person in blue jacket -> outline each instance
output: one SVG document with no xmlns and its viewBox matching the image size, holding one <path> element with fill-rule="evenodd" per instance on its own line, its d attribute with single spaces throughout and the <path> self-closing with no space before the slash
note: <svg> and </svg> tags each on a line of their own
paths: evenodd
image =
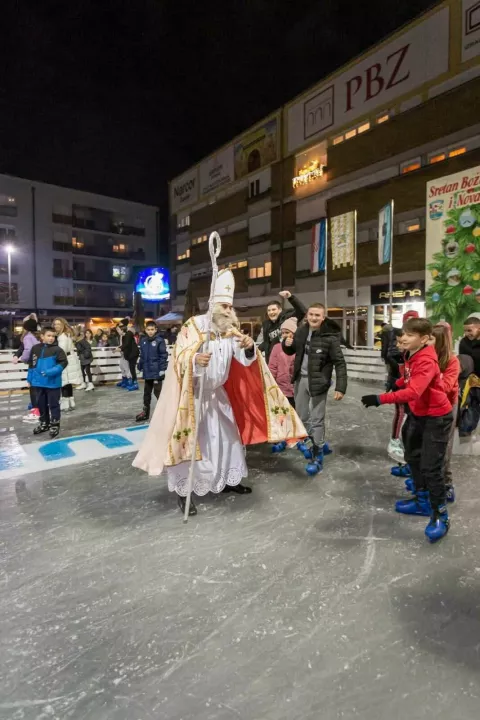
<svg viewBox="0 0 480 720">
<path fill-rule="evenodd" d="M 146 335 L 142 337 L 139 344 L 140 356 L 138 365 L 138 369 L 143 372 L 144 384 L 143 411 L 136 416 L 136 422 L 144 422 L 148 420 L 150 416 L 151 399 L 153 391 L 157 400 L 160 394 L 164 377 L 168 362 L 168 355 L 165 341 L 158 332 L 158 328 L 154 320 L 146 321 L 145 328 Z"/>
<path fill-rule="evenodd" d="M 27 379 L 28 385 L 36 390 L 37 403 L 40 413 L 40 423 L 32 432 L 36 435 L 49 431 L 50 437 L 55 437 L 59 434 L 60 426 L 60 401 L 62 382 L 62 371 L 67 367 L 68 363 L 66 354 L 58 345 L 54 328 L 47 326 L 42 329 L 40 336 L 41 342 L 33 346 L 30 353 Z"/>
</svg>

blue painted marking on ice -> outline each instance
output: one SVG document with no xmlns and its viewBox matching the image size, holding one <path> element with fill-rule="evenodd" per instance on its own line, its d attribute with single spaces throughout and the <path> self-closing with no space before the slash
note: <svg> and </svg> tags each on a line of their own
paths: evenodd
<svg viewBox="0 0 480 720">
<path fill-rule="evenodd" d="M 133 432 L 141 430 L 144 430 L 150 425 L 146 424 L 142 424 L 142 425 L 126 428 L 125 427 L 126 432 Z"/>
<path fill-rule="evenodd" d="M 61 460 L 72 457 L 76 455 L 75 451 L 70 446 L 72 443 L 87 440 L 95 440 L 108 449 L 118 448 L 133 445 L 129 440 L 115 433 L 94 433 L 92 434 L 62 439 L 45 444 L 39 448 L 39 452 L 46 461 Z"/>
<path fill-rule="evenodd" d="M 21 457 L 14 453 L 8 453 L 3 450 L 0 454 L 0 471 L 11 470 L 17 468 L 23 467 L 24 463 Z"/>
</svg>

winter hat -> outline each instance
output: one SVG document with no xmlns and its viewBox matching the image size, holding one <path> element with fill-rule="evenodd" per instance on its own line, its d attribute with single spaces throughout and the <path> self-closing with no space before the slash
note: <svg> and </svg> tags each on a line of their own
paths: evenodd
<svg viewBox="0 0 480 720">
<path fill-rule="evenodd" d="M 289 332 L 295 333 L 297 329 L 297 320 L 295 317 L 291 317 L 284 321 L 281 326 L 281 329 L 284 330 L 291 331 Z"/>
<path fill-rule="evenodd" d="M 403 314 L 403 323 L 405 323 L 410 319 L 414 318 L 417 319 L 419 318 L 419 313 L 414 310 L 410 310 Z"/>
<path fill-rule="evenodd" d="M 31 319 L 26 319 L 23 323 L 23 327 L 25 331 L 32 333 L 38 332 L 37 331 L 38 324 L 35 319 L 29 318 Z"/>
</svg>

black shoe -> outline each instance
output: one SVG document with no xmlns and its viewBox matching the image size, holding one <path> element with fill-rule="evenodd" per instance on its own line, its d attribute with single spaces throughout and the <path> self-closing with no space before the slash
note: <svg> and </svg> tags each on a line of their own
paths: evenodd
<svg viewBox="0 0 480 720">
<path fill-rule="evenodd" d="M 186 497 L 178 496 L 178 505 L 183 514 L 185 513 L 186 503 Z M 189 516 L 195 516 L 197 513 L 197 509 L 193 501 L 193 498 L 191 498 L 189 510 Z"/>
<path fill-rule="evenodd" d="M 252 488 L 245 486 L 240 483 L 240 484 L 233 486 L 228 486 L 230 485 L 225 486 L 225 487 L 222 492 L 227 493 L 232 492 L 238 494 L 251 494 L 252 492 Z"/>
<path fill-rule="evenodd" d="M 140 413 L 135 417 L 136 422 L 145 422 L 149 420 L 149 412 L 150 411 L 145 408 L 144 408 L 141 413 Z"/>
<path fill-rule="evenodd" d="M 49 433 L 50 437 L 54 438 L 58 436 L 60 431 L 60 423 L 58 422 L 52 422 L 50 428 Z"/>
<path fill-rule="evenodd" d="M 33 433 L 34 435 L 38 435 L 48 431 L 49 429 L 49 425 L 48 423 L 40 422 L 40 424 L 34 428 Z"/>
</svg>

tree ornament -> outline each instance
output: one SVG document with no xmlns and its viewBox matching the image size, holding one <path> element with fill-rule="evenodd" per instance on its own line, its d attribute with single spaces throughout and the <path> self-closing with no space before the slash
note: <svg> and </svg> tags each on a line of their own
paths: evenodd
<svg viewBox="0 0 480 720">
<path fill-rule="evenodd" d="M 452 234 L 456 233 L 456 226 L 451 224 L 446 227 L 446 234 Z"/>
<path fill-rule="evenodd" d="M 451 240 L 445 246 L 445 256 L 450 259 L 454 258 L 458 255 L 459 251 L 459 245 L 457 241 Z"/>
<path fill-rule="evenodd" d="M 465 252 L 468 254 L 475 252 L 476 248 L 475 244 L 471 243 L 469 243 L 465 248 Z"/>
<path fill-rule="evenodd" d="M 432 294 L 432 301 L 436 303 L 437 302 L 440 300 L 440 295 L 436 292 Z"/>
<path fill-rule="evenodd" d="M 457 286 L 460 284 L 461 280 L 461 275 L 460 271 L 456 268 L 451 269 L 447 274 L 447 282 L 449 286 Z"/>
<path fill-rule="evenodd" d="M 474 273 L 472 277 L 474 278 L 472 279 L 476 281 L 480 280 L 480 273 L 478 272 L 476 273 Z"/>
<path fill-rule="evenodd" d="M 474 292 L 474 288 L 469 285 L 467 285 L 463 288 L 463 292 L 462 290 L 463 295 L 467 295 L 468 296 L 473 294 Z"/>
<path fill-rule="evenodd" d="M 469 207 L 460 214 L 459 223 L 462 228 L 468 228 L 473 226 L 476 222 L 476 218 Z"/>
<path fill-rule="evenodd" d="M 480 237 L 480 226 L 479 228 L 478 226 L 473 229 L 472 234 L 475 237 Z"/>
<path fill-rule="evenodd" d="M 438 270 L 435 269 L 431 271 L 431 274 L 434 279 L 435 278 L 439 277 L 440 273 Z"/>
<path fill-rule="evenodd" d="M 478 289 L 477 289 L 475 293 L 475 297 L 478 303 L 479 302 L 480 304 L 480 288 Z"/>
</svg>

